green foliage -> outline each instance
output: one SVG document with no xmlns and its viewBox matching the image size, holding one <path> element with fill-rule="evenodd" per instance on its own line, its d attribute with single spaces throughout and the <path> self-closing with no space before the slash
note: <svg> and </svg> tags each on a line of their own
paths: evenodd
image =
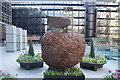
<svg viewBox="0 0 120 80">
<path fill-rule="evenodd" d="M 82 75 L 82 71 L 80 71 L 78 67 L 72 67 L 73 72 L 69 71 L 69 70 L 64 73 L 64 75 L 77 76 Z"/>
<path fill-rule="evenodd" d="M 30 41 L 29 51 L 29 55 L 32 56 L 34 56 L 34 51 L 32 43 L 32 41 Z"/>
<path fill-rule="evenodd" d="M 56 70 L 49 70 L 43 73 L 45 75 L 65 75 L 74 76 L 78 76 L 82 75 L 82 71 L 80 71 L 78 67 L 72 67 L 71 70 L 67 70 L 63 72 L 59 72 Z"/>
<path fill-rule="evenodd" d="M 28 53 L 26 53 L 23 55 L 21 54 L 16 60 L 20 62 L 35 62 L 43 60 L 40 54 L 39 53 L 35 55 L 34 52 L 33 48 L 32 41 L 30 41 L 30 44 Z"/>
<path fill-rule="evenodd" d="M 0 79 L 2 80 L 18 80 L 16 78 L 12 78 L 7 77 L 5 78 Z"/>
<path fill-rule="evenodd" d="M 31 56 L 28 54 L 23 54 L 25 55 L 20 55 L 17 59 L 17 61 L 22 62 L 34 62 L 43 60 L 41 56 L 42 55 L 37 54 L 33 56 Z"/>
<path fill-rule="evenodd" d="M 49 70 L 43 73 L 45 75 L 61 75 L 61 73 L 55 70 Z"/>
<path fill-rule="evenodd" d="M 91 41 L 91 48 L 90 55 L 88 55 L 92 58 L 96 57 L 95 56 L 94 49 L 93 41 Z"/>
<path fill-rule="evenodd" d="M 83 62 L 96 63 L 104 63 L 108 61 L 103 57 L 101 56 L 96 56 L 93 58 L 92 59 L 89 55 L 85 55 L 87 56 L 84 56 L 82 60 Z"/>
<path fill-rule="evenodd" d="M 15 75 L 8 73 L 6 73 L 1 70 L 0 71 L 0 80 L 18 80 L 14 77 L 18 75 L 17 74 Z"/>
<path fill-rule="evenodd" d="M 104 76 L 104 79 L 107 80 L 120 80 L 120 72 L 116 72 L 118 71 L 114 72 L 110 72 Z"/>
</svg>

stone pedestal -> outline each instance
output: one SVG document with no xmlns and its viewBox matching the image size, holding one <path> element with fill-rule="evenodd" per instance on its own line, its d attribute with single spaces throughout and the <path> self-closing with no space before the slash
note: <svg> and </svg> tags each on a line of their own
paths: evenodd
<svg viewBox="0 0 120 80">
<path fill-rule="evenodd" d="M 27 30 L 23 30 L 23 41 L 22 45 L 23 43 L 23 48 L 24 50 L 27 49 Z"/>
<path fill-rule="evenodd" d="M 27 44 L 28 46 L 27 42 L 28 44 L 27 35 L 27 30 L 25 30 L 25 49 L 27 49 Z"/>
<path fill-rule="evenodd" d="M 23 45 L 22 47 L 23 43 L 22 44 L 23 40 L 22 37 L 23 39 L 23 35 L 22 30 L 23 32 L 22 28 L 17 28 L 17 50 L 20 51 L 23 49 Z"/>
<path fill-rule="evenodd" d="M 17 50 L 16 41 L 16 26 L 6 26 L 6 51 L 11 51 L 12 52 Z"/>
</svg>

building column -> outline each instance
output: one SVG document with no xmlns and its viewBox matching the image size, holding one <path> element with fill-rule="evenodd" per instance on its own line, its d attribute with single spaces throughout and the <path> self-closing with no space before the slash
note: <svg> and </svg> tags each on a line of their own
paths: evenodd
<svg viewBox="0 0 120 80">
<path fill-rule="evenodd" d="M 86 0 L 85 4 L 86 10 L 86 21 L 85 34 L 86 41 L 89 41 L 89 39 L 96 36 L 96 17 L 97 13 L 96 15 L 97 11 L 95 7 L 96 1 L 94 0 L 89 0 L 91 1 Z"/>
<path fill-rule="evenodd" d="M 27 48 L 27 30 L 23 30 L 23 49 L 26 50 Z"/>
<path fill-rule="evenodd" d="M 2 24 L 0 24 L 0 46 L 2 46 Z"/>
<path fill-rule="evenodd" d="M 6 51 L 11 52 L 16 51 L 17 50 L 16 45 L 16 27 L 11 25 L 10 26 L 6 26 Z"/>
<path fill-rule="evenodd" d="M 17 50 L 20 51 L 23 49 L 22 46 L 23 48 L 22 43 L 23 45 L 22 41 L 23 42 L 22 36 L 23 38 L 22 32 L 22 28 L 17 28 Z"/>
</svg>

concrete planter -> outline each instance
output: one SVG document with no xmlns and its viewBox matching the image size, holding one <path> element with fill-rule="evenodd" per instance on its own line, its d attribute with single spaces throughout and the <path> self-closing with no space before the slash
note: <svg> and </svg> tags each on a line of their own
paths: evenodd
<svg viewBox="0 0 120 80">
<path fill-rule="evenodd" d="M 44 75 L 44 79 L 42 80 L 85 80 L 85 75 L 83 74 L 78 76 L 66 75 Z M 54 68 L 50 67 L 49 66 L 48 70 L 54 70 Z M 61 70 L 60 68 L 59 70 Z M 63 70 L 64 72 L 64 69 Z"/>
<path fill-rule="evenodd" d="M 107 64 L 105 63 L 92 63 L 84 62 L 80 62 L 80 67 L 86 69 L 88 69 L 92 70 L 97 71 L 98 68 L 102 68 L 104 64 Z"/>
<path fill-rule="evenodd" d="M 85 78 L 84 74 L 79 76 L 74 76 L 62 75 L 45 75 L 43 80 L 85 80 Z"/>
<path fill-rule="evenodd" d="M 43 67 L 43 61 L 33 62 L 21 62 L 17 61 L 20 65 L 21 68 L 25 68 L 26 70 L 30 70 L 32 68 Z"/>
</svg>

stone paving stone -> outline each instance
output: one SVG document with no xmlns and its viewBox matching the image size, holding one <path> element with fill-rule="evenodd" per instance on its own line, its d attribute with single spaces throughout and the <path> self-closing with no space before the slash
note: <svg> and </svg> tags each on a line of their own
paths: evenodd
<svg viewBox="0 0 120 80">
<path fill-rule="evenodd" d="M 16 62 L 16 58 L 22 53 L 23 53 L 23 51 L 11 52 L 7 52 L 5 51 L 5 47 L 2 47 L 2 59 L 0 56 L 0 68 L 2 67 L 5 72 L 9 72 L 14 74 L 18 74 L 18 78 L 24 78 L 26 79 L 27 78 L 28 80 L 32 80 L 34 79 L 28 79 L 29 78 L 37 78 L 35 79 L 34 80 L 38 80 L 39 78 L 39 80 L 44 77 L 43 74 L 44 71 L 48 69 L 48 64 L 47 66 L 44 62 L 44 66 L 43 68 L 39 68 L 28 70 L 27 70 L 20 68 L 20 65 Z M 118 61 L 116 60 L 108 60 L 107 64 L 104 65 L 103 68 L 101 68 L 96 71 L 89 70 L 85 69 L 81 69 L 85 75 L 86 79 L 87 80 L 91 80 L 89 79 L 93 80 L 93 78 L 97 78 L 95 80 L 98 78 L 103 78 L 103 77 L 107 72 L 108 74 L 108 70 L 112 70 L 113 71 L 117 69 L 118 69 Z M 37 53 L 38 51 L 41 52 L 41 48 L 40 45 L 36 44 L 37 45 L 34 45 L 35 52 Z M 1 46 L 0 48 L 1 50 Z M 88 50 L 87 48 L 86 50 Z M 1 52 L 0 54 L 1 56 Z M 22 79 L 20 79 L 22 80 L 24 79 Z M 79 67 L 79 64 L 78 65 Z"/>
</svg>

